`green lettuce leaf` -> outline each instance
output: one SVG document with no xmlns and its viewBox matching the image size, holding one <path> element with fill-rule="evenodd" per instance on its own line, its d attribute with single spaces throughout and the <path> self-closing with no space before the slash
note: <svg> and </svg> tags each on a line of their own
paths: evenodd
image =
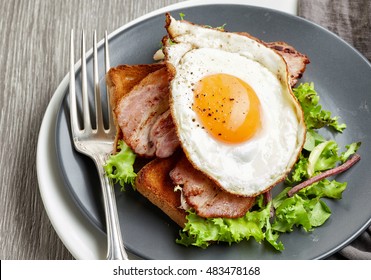
<svg viewBox="0 0 371 280">
<path fill-rule="evenodd" d="M 318 227 L 325 223 L 328 218 L 329 218 L 331 214 L 331 210 L 330 209 L 323 200 L 317 199 L 312 199 L 307 202 L 306 205 L 309 220 L 312 227 Z"/>
<path fill-rule="evenodd" d="M 187 222 L 184 228 L 180 232 L 180 238 L 176 240 L 177 243 L 187 246 L 193 245 L 204 248 L 215 242 L 239 243 L 243 240 L 249 240 L 251 236 L 259 243 L 265 240 L 278 250 L 283 250 L 284 248 L 282 243 L 277 241 L 279 236 L 277 233 L 272 230 L 270 222 L 270 211 L 272 203 L 270 202 L 262 208 L 254 211 L 247 212 L 245 216 L 241 218 L 232 219 L 228 218 L 210 218 L 208 219 L 199 217 L 196 213 L 189 211 L 187 217 Z"/>
<path fill-rule="evenodd" d="M 319 144 L 325 141 L 326 141 L 324 137 L 319 134 L 314 130 L 312 129 L 308 129 L 306 135 L 306 140 L 303 148 L 307 151 L 311 151 Z"/>
<path fill-rule="evenodd" d="M 136 156 L 130 148 L 128 147 L 124 141 L 120 140 L 118 143 L 118 147 L 120 151 L 116 154 L 109 157 L 104 167 L 106 173 L 108 177 L 114 181 L 114 183 L 119 183 L 122 190 L 126 190 L 125 189 L 126 184 L 130 184 L 134 189 L 135 187 L 134 182 L 137 175 L 134 171 L 134 167 L 133 167 L 135 160 Z"/>
<path fill-rule="evenodd" d="M 308 165 L 307 169 L 309 177 L 312 177 L 315 173 L 330 169 L 335 167 L 337 163 L 340 159 L 338 153 L 338 145 L 334 140 L 330 140 L 322 143 L 316 146 L 311 152 L 308 159 Z"/>
<path fill-rule="evenodd" d="M 299 159 L 295 164 L 290 176 L 287 177 L 285 181 L 291 185 L 298 183 L 308 178 L 308 158 L 306 157 L 302 154 L 300 154 Z"/>
<path fill-rule="evenodd" d="M 316 140 L 317 145 L 313 148 L 310 153 L 301 153 L 299 159 L 296 163 L 289 177 L 287 177 L 286 182 L 292 185 L 300 182 L 306 179 L 308 179 L 323 171 L 328 170 L 335 167 L 339 164 L 343 163 L 352 155 L 357 151 L 361 144 L 361 142 L 355 142 L 351 144 L 346 146 L 346 150 L 340 154 L 338 145 L 335 141 L 331 140 L 322 142 Z"/>
<path fill-rule="evenodd" d="M 336 131 L 341 132 L 346 128 L 346 124 L 340 124 L 337 117 L 331 117 L 331 112 L 322 109 L 321 105 L 319 105 L 319 97 L 317 93 L 314 88 L 314 83 L 301 83 L 298 87 L 293 89 L 293 93 L 294 93 L 302 107 L 304 114 L 305 122 L 308 129 L 318 129 L 326 126 L 333 127 Z"/>
<path fill-rule="evenodd" d="M 272 226 L 273 230 L 281 232 L 289 232 L 293 231 L 294 226 L 301 226 L 307 231 L 311 230 L 312 226 L 310 222 L 309 214 L 306 208 L 306 201 L 298 195 L 294 195 L 293 197 L 288 197 L 281 201 L 278 206 L 275 210 L 275 220 Z"/>
<path fill-rule="evenodd" d="M 286 195 L 289 188 L 287 188 L 272 201 L 277 207 L 275 208 L 276 214 L 274 222 L 272 225 L 272 230 L 280 232 L 289 232 L 293 231 L 295 227 L 301 227 L 307 231 L 311 231 L 315 227 L 321 226 L 331 215 L 331 211 L 327 205 L 320 198 L 320 196 L 315 196 L 311 199 L 309 195 L 296 194 L 291 197 L 287 197 Z"/>
<path fill-rule="evenodd" d="M 361 142 L 355 142 L 351 144 L 346 146 L 347 150 L 341 154 L 340 159 L 343 163 L 352 155 L 355 154 L 361 145 Z"/>
<path fill-rule="evenodd" d="M 180 20 L 184 20 L 185 14 L 181 12 L 179 14 Z"/>
<path fill-rule="evenodd" d="M 338 182 L 335 180 L 333 180 L 324 179 L 320 181 L 315 183 L 300 191 L 299 194 L 304 196 L 308 198 L 315 198 L 313 197 L 321 198 L 326 197 L 324 198 L 340 199 L 342 198 L 342 194 L 348 184 L 345 182 Z"/>
</svg>

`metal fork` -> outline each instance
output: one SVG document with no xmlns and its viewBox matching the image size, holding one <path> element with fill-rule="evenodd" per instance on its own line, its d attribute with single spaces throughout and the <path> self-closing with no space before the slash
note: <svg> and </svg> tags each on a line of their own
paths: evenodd
<svg viewBox="0 0 371 280">
<path fill-rule="evenodd" d="M 111 109 L 108 107 L 109 117 L 109 128 L 105 130 L 103 119 L 101 100 L 101 96 L 99 84 L 96 34 L 94 31 L 93 48 L 93 65 L 96 125 L 96 129 L 92 128 L 90 117 L 87 84 L 86 58 L 85 49 L 85 38 L 84 31 L 82 31 L 81 54 L 81 75 L 83 119 L 83 128 L 80 128 L 78 120 L 75 84 L 74 55 L 74 37 L 73 30 L 71 30 L 70 69 L 70 94 L 70 118 L 73 141 L 76 150 L 90 157 L 95 162 L 99 175 L 102 189 L 105 213 L 107 234 L 107 254 L 106 258 L 110 260 L 126 260 L 128 257 L 124 247 L 118 218 L 114 187 L 111 181 L 106 175 L 103 166 L 112 150 L 115 134 L 115 127 L 112 116 Z M 107 32 L 105 34 L 105 67 L 107 72 L 109 68 L 109 54 Z M 109 107 L 109 98 L 107 101 Z"/>
</svg>

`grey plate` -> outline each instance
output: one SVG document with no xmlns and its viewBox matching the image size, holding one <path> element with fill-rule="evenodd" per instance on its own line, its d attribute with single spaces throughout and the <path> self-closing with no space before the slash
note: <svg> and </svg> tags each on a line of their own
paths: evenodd
<svg viewBox="0 0 371 280">
<path fill-rule="evenodd" d="M 371 223 L 371 173 L 369 173 L 371 148 L 370 135 L 371 114 L 368 107 L 371 102 L 371 67 L 369 62 L 353 48 L 331 32 L 303 19 L 269 9 L 237 5 L 206 5 L 197 7 L 185 8 L 181 10 L 189 21 L 214 26 L 219 26 L 227 22 L 227 31 L 245 31 L 265 41 L 285 41 L 310 57 L 311 61 L 301 82 L 313 81 L 321 97 L 321 105 L 340 117 L 349 126 L 343 134 L 334 134 L 325 130 L 326 136 L 336 139 L 342 147 L 354 141 L 362 141 L 362 146 L 359 151 L 362 157 L 361 162 L 347 172 L 338 176 L 338 181 L 348 181 L 348 186 L 341 201 L 327 201 L 333 213 L 330 219 L 321 227 L 309 233 L 299 230 L 280 236 L 286 250 L 280 253 L 273 250 L 269 245 L 259 244 L 252 240 L 231 246 L 223 244 L 214 245 L 206 249 L 188 248 L 175 244 L 179 228 L 163 213 L 134 191 L 130 190 L 122 194 L 117 187 L 117 202 L 125 245 L 133 253 L 145 259 L 315 259 L 326 258 L 352 241 Z M 94 165 L 89 159 L 75 152 L 71 144 L 68 122 L 68 103 L 65 99 L 58 115 L 56 129 L 56 151 L 66 187 L 83 213 L 99 229 L 104 232 L 104 219 L 100 196 L 100 189 Z M 165 33 L 163 14 L 148 19 L 119 32 L 110 39 L 111 65 L 148 63 L 152 63 L 152 55 L 159 47 L 159 42 Z M 102 61 L 102 48 L 99 48 L 99 56 Z M 175 18 L 180 11 L 173 11 Z"/>
</svg>

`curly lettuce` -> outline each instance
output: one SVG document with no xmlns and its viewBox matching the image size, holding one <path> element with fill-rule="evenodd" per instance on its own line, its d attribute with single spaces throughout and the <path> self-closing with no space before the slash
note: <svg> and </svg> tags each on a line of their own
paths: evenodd
<svg viewBox="0 0 371 280">
<path fill-rule="evenodd" d="M 346 146 L 346 150 L 340 154 L 338 144 L 332 140 L 327 141 L 323 141 L 313 148 L 309 155 L 304 155 L 304 153 L 301 154 L 292 171 L 291 176 L 287 178 L 286 182 L 291 184 L 298 183 L 306 179 L 308 179 L 318 174 L 319 173 L 333 168 L 339 164 L 343 163 L 352 155 L 356 153 L 362 142 L 355 142 L 350 144 Z"/>
<path fill-rule="evenodd" d="M 111 155 L 108 159 L 104 167 L 106 173 L 109 178 L 113 180 L 114 183 L 119 183 L 122 190 L 125 190 L 125 186 L 128 184 L 135 188 L 134 182 L 137 175 L 134 171 L 134 164 L 136 156 L 135 154 L 127 145 L 123 140 L 118 141 L 118 146 L 119 152 L 114 155 Z"/>
<path fill-rule="evenodd" d="M 305 122 L 308 129 L 318 129 L 326 126 L 334 128 L 336 131 L 341 132 L 346 128 L 346 124 L 342 123 L 339 123 L 339 117 L 331 117 L 331 111 L 323 110 L 319 102 L 319 96 L 315 90 L 313 83 L 301 83 L 298 87 L 293 89 L 294 94 L 300 103 L 304 113 Z"/>
<path fill-rule="evenodd" d="M 279 235 L 273 231 L 270 221 L 270 214 L 272 202 L 270 202 L 264 206 L 260 205 L 258 210 L 247 212 L 244 217 L 238 218 L 202 218 L 192 211 L 188 211 L 187 222 L 184 228 L 180 232 L 180 238 L 176 240 L 177 243 L 187 246 L 193 245 L 198 247 L 205 248 L 211 244 L 217 242 L 238 243 L 244 240 L 249 240 L 250 236 L 260 243 L 265 240 L 277 250 L 284 250 L 283 242 L 277 241 Z M 258 200 L 258 201 L 262 199 L 261 195 Z"/>
</svg>

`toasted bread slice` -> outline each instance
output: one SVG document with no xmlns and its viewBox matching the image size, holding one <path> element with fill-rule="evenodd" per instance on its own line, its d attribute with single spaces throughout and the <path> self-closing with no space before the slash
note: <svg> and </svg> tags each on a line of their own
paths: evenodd
<svg viewBox="0 0 371 280">
<path fill-rule="evenodd" d="M 181 205 L 180 192 L 174 190 L 174 186 L 170 178 L 169 174 L 179 159 L 177 153 L 165 159 L 156 158 L 144 166 L 138 173 L 135 183 L 137 190 L 153 204 L 157 206 L 175 222 L 183 228 L 186 221 L 186 212 L 182 209 L 178 207 Z"/>
</svg>

